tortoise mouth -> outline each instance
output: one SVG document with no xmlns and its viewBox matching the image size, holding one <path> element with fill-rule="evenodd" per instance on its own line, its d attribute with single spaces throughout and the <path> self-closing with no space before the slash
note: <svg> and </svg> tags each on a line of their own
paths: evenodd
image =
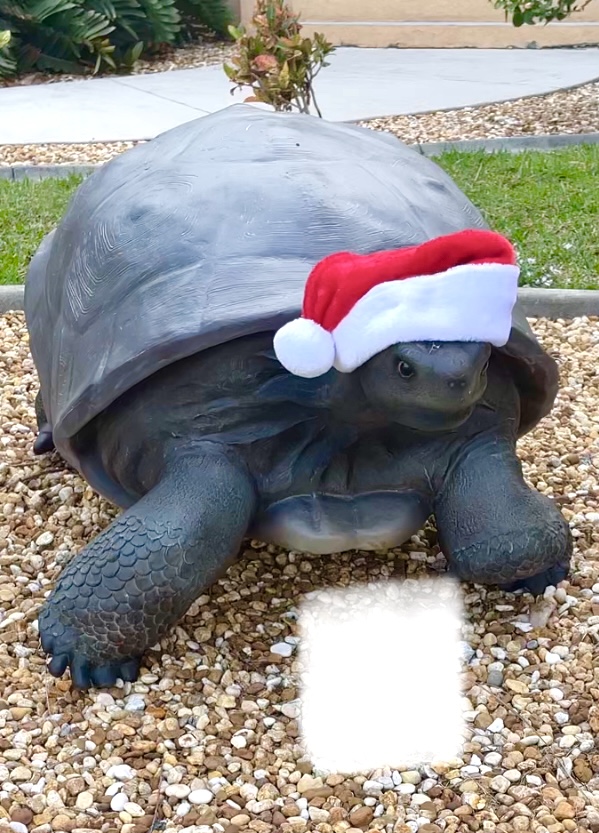
<svg viewBox="0 0 599 833">
<path fill-rule="evenodd" d="M 483 400 L 487 385 L 486 375 L 481 377 L 474 390 L 454 402 L 436 402 L 432 404 L 421 405 L 417 403 L 405 403 L 395 418 L 397 422 L 408 428 L 426 433 L 445 432 L 456 430 L 466 422 Z"/>
<path fill-rule="evenodd" d="M 453 411 L 439 411 L 428 408 L 415 408 L 403 413 L 397 421 L 405 427 L 428 433 L 440 433 L 457 429 L 467 421 L 475 410 L 476 402 L 466 407 Z"/>
</svg>

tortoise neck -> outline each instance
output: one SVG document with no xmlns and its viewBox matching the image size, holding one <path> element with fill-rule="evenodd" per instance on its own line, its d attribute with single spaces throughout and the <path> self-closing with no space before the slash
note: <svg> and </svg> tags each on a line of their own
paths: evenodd
<svg viewBox="0 0 599 833">
<path fill-rule="evenodd" d="M 350 424 L 359 429 L 367 430 L 377 427 L 382 427 L 389 422 L 388 417 L 374 409 L 368 401 L 361 384 L 358 372 L 346 373 L 336 372 L 329 391 L 328 403 L 333 417 L 341 422 Z"/>
</svg>

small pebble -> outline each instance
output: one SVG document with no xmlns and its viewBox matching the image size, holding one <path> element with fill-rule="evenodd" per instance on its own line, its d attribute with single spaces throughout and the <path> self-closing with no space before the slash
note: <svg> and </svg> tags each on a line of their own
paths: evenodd
<svg viewBox="0 0 599 833">
<path fill-rule="evenodd" d="M 556 653 L 551 652 L 547 652 L 544 657 L 544 661 L 551 665 L 557 664 L 561 661 L 561 657 Z"/>
<path fill-rule="evenodd" d="M 126 764 L 118 765 L 110 767 L 107 771 L 107 776 L 123 782 L 131 780 L 136 777 L 136 771 L 130 766 Z"/>
<path fill-rule="evenodd" d="M 463 641 L 459 643 L 462 656 L 466 663 L 468 663 L 472 660 L 476 653 L 475 651 L 469 643 Z"/>
<path fill-rule="evenodd" d="M 146 702 L 144 696 L 140 694 L 130 694 L 125 700 L 125 710 L 133 712 L 144 711 L 146 707 Z"/>
<path fill-rule="evenodd" d="M 83 810 L 87 810 L 93 805 L 94 801 L 94 797 L 92 793 L 88 791 L 85 791 L 80 793 L 77 797 L 76 801 L 76 805 L 77 809 Z"/>
<path fill-rule="evenodd" d="M 510 786 L 510 781 L 503 775 L 496 775 L 490 782 L 490 786 L 492 790 L 498 793 L 506 793 Z"/>
<path fill-rule="evenodd" d="M 186 801 L 182 801 L 176 805 L 175 812 L 176 816 L 180 817 L 184 817 L 190 813 L 192 809 L 191 805 Z"/>
<path fill-rule="evenodd" d="M 180 783 L 167 785 L 164 791 L 167 796 L 182 800 L 188 797 L 191 791 L 188 785 Z"/>
<path fill-rule="evenodd" d="M 203 805 L 210 804 L 214 799 L 214 795 L 211 791 L 203 789 L 198 789 L 200 790 L 195 790 L 189 793 L 187 797 L 190 803 L 194 805 Z"/>
<path fill-rule="evenodd" d="M 285 703 L 281 707 L 281 712 L 287 717 L 292 719 L 296 719 L 300 714 L 300 705 L 298 701 L 294 701 Z"/>
<path fill-rule="evenodd" d="M 296 647 L 286 642 L 280 642 L 271 646 L 270 652 L 278 655 L 282 657 L 290 657 L 293 653 Z"/>
<path fill-rule="evenodd" d="M 122 792 L 118 792 L 111 798 L 110 806 L 113 811 L 118 813 L 124 810 L 126 805 L 129 800 L 128 796 Z"/>
<path fill-rule="evenodd" d="M 503 685 L 504 675 L 504 671 L 503 666 L 499 663 L 494 663 L 489 666 L 487 676 L 487 684 L 492 687 L 499 688 Z"/>
<path fill-rule="evenodd" d="M 133 818 L 139 818 L 145 815 L 145 813 L 141 806 L 135 802 L 129 802 L 125 804 L 123 810 Z"/>
</svg>

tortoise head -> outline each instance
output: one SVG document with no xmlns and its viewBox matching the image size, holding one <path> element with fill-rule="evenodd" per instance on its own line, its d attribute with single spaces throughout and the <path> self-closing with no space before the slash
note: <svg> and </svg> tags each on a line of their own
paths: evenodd
<svg viewBox="0 0 599 833">
<path fill-rule="evenodd" d="M 376 355 L 355 371 L 356 376 L 367 402 L 378 413 L 383 413 L 392 421 L 418 430 L 433 431 L 451 430 L 466 421 L 485 392 L 487 384 L 487 369 L 491 354 L 491 345 L 479 342 L 414 342 L 396 344 Z"/>
</svg>

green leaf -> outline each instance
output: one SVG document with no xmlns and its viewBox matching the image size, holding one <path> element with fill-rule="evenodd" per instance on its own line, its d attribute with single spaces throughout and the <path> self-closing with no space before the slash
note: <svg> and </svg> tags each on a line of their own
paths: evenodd
<svg viewBox="0 0 599 833">
<path fill-rule="evenodd" d="M 502 9 L 507 20 L 511 18 L 513 25 L 518 27 L 523 25 L 546 24 L 552 21 L 559 21 L 564 20 L 571 15 L 581 11 L 588 6 L 592 0 L 524 0 L 493 0 L 493 6 L 498 9 Z"/>
<path fill-rule="evenodd" d="M 0 46 L 0 78 L 10 78 L 16 73 L 17 65 L 16 59 L 14 55 L 15 42 L 10 31 L 2 33 L 2 46 Z"/>
<path fill-rule="evenodd" d="M 289 87 L 290 79 L 290 75 L 289 66 L 287 62 L 285 62 L 279 74 L 279 83 L 282 89 L 286 89 Z"/>
<path fill-rule="evenodd" d="M 237 75 L 238 71 L 237 69 L 231 66 L 226 63 L 223 64 L 223 69 L 225 73 L 230 80 L 235 80 Z"/>
</svg>

